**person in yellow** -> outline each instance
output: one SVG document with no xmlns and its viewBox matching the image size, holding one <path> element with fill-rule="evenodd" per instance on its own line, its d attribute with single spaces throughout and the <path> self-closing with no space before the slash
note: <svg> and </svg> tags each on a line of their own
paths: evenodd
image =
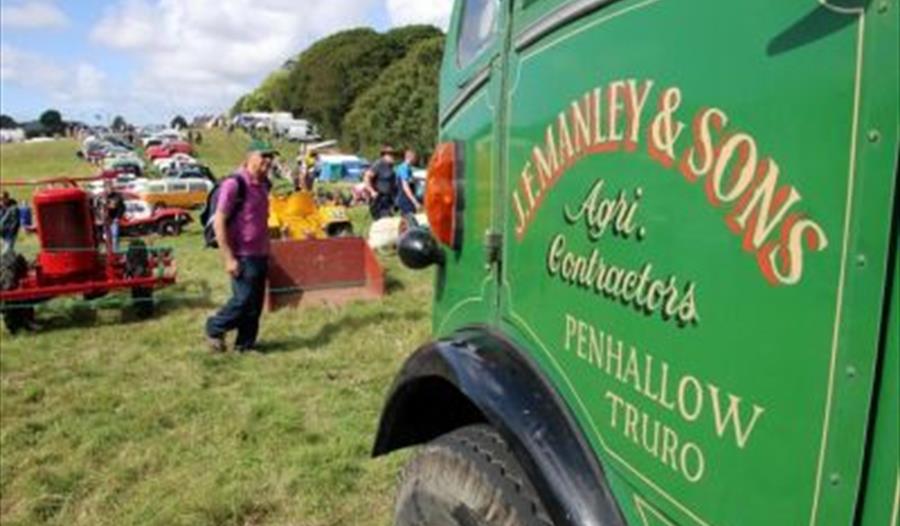
<svg viewBox="0 0 900 526">
<path fill-rule="evenodd" d="M 313 190 L 315 180 L 318 176 L 318 152 L 314 151 L 309 151 L 302 159 L 300 162 L 300 171 L 298 185 L 299 189 L 309 191 Z"/>
</svg>

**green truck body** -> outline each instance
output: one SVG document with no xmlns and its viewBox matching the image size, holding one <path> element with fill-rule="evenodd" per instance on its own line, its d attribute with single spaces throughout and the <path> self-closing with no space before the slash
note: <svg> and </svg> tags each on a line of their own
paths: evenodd
<svg viewBox="0 0 900 526">
<path fill-rule="evenodd" d="M 624 522 L 631 525 L 896 525 L 900 479 L 899 386 L 900 315 L 897 225 L 900 8 L 895 0 L 766 0 L 753 2 L 653 0 L 592 1 L 520 0 L 499 2 L 458 0 L 452 17 L 441 76 L 440 142 L 457 142 L 461 152 L 460 245 L 443 249 L 433 308 L 436 340 L 479 326 L 503 335 L 534 364 L 575 421 L 578 433 L 597 460 Z"/>
</svg>

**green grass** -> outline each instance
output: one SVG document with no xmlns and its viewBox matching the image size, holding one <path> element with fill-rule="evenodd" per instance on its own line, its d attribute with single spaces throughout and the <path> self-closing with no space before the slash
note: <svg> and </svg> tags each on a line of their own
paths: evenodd
<svg viewBox="0 0 900 526">
<path fill-rule="evenodd" d="M 373 460 L 369 456 L 383 399 L 402 361 L 429 336 L 431 275 L 404 270 L 393 257 L 384 258 L 390 291 L 384 301 L 353 304 L 343 309 L 322 308 L 264 314 L 262 336 L 270 352 L 259 356 L 209 355 L 204 347 L 203 322 L 227 298 L 228 284 L 216 252 L 202 249 L 197 227 L 178 239 L 155 242 L 174 246 L 178 262 L 179 284 L 159 293 L 158 315 L 148 321 L 136 321 L 119 308 L 90 308 L 81 301 L 54 301 L 38 310 L 43 332 L 13 337 L 0 332 L 0 522 L 5 526 L 32 524 L 101 525 L 142 524 L 177 525 L 374 525 L 390 523 L 395 476 L 406 454 Z M 4 147 L 4 177 L 43 166 L 62 166 L 72 151 L 57 144 L 30 146 L 30 155 Z M 243 157 L 242 137 L 207 133 L 201 153 L 219 175 L 231 169 Z M 23 240 L 24 252 L 35 253 L 35 241 Z M 352 211 L 362 228 L 364 210 Z"/>
<path fill-rule="evenodd" d="M 63 139 L 44 143 L 32 143 L 4 144 L 0 145 L 0 180 L 7 181 L 29 181 L 66 176 L 77 177 L 84 177 L 92 175 L 95 171 L 94 167 L 76 157 L 76 153 L 81 146 L 77 141 L 70 139 Z M 26 187 L 5 187 L 16 199 L 26 198 L 31 194 L 31 190 Z"/>
</svg>

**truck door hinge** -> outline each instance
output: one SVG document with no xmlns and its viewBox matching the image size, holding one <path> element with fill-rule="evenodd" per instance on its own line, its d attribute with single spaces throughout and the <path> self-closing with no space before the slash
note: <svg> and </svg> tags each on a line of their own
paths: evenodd
<svg viewBox="0 0 900 526">
<path fill-rule="evenodd" d="M 485 235 L 485 242 L 486 266 L 489 270 L 493 265 L 498 264 L 501 260 L 501 250 L 503 237 L 501 233 L 494 231 L 488 230 Z"/>
</svg>

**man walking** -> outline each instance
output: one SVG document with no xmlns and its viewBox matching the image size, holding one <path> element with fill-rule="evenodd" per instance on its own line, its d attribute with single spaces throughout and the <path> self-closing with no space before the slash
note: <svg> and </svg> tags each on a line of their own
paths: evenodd
<svg viewBox="0 0 900 526">
<path fill-rule="evenodd" d="M 209 345 L 214 352 L 224 352 L 226 348 L 224 337 L 228 331 L 236 330 L 235 350 L 239 352 L 251 352 L 256 350 L 260 316 L 262 312 L 268 266 L 269 247 L 268 224 L 270 182 L 268 176 L 277 153 L 267 142 L 256 140 L 251 143 L 245 163 L 237 172 L 221 183 L 213 223 L 216 239 L 223 258 L 225 270 L 231 277 L 232 297 L 224 307 L 207 321 L 206 329 Z"/>
<path fill-rule="evenodd" d="M 366 172 L 364 178 L 366 188 L 371 196 L 370 210 L 373 220 L 378 220 L 391 215 L 395 201 L 397 189 L 396 176 L 394 171 L 395 155 L 393 148 L 385 146 L 381 152 L 381 158 L 370 168 Z"/>
</svg>

